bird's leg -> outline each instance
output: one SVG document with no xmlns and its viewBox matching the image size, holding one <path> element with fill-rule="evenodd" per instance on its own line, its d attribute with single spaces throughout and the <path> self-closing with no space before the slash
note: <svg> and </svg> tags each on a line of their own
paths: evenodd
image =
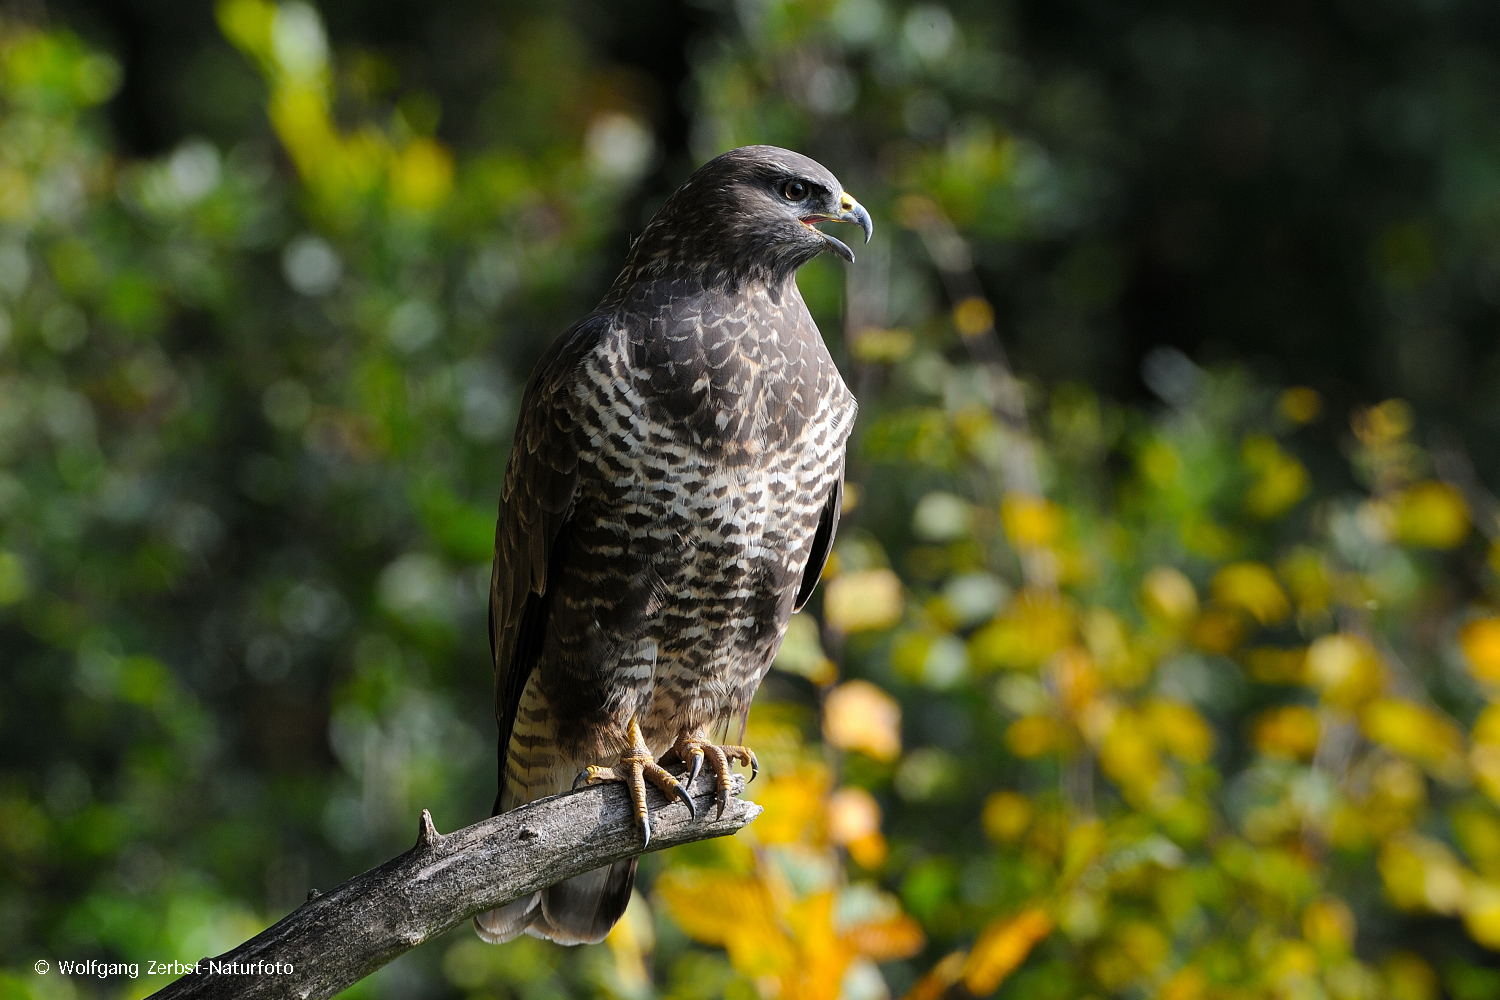
<svg viewBox="0 0 1500 1000">
<path fill-rule="evenodd" d="M 585 784 L 595 784 L 610 781 L 619 781 L 628 784 L 633 798 L 635 817 L 643 832 L 645 845 L 649 845 L 651 834 L 650 821 L 646 801 L 646 780 L 655 785 L 670 799 L 675 796 L 686 804 L 692 818 L 696 820 L 696 810 L 685 783 L 679 781 L 657 763 L 645 741 L 637 719 L 633 716 L 627 731 L 632 745 L 621 757 L 617 768 L 589 765 L 578 776 L 574 784 L 575 789 Z"/>
<path fill-rule="evenodd" d="M 709 739 L 707 726 L 702 726 L 691 733 L 679 736 L 673 747 L 674 753 L 692 768 L 686 782 L 690 785 L 702 768 L 707 757 L 711 772 L 715 775 L 718 788 L 717 815 L 721 816 L 728 803 L 731 790 L 730 761 L 737 761 L 751 767 L 751 781 L 758 775 L 758 762 L 754 753 L 747 747 L 736 745 L 716 745 Z"/>
</svg>

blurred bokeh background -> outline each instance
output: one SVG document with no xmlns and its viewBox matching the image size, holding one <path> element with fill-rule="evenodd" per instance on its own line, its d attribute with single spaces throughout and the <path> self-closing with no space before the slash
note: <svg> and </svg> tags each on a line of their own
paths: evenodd
<svg viewBox="0 0 1500 1000">
<path fill-rule="evenodd" d="M 875 215 L 876 238 L 852 268 L 825 257 L 802 271 L 801 288 L 861 405 L 840 540 L 819 595 L 797 619 L 749 722 L 766 814 L 743 835 L 649 857 L 629 914 L 605 945 L 565 951 L 530 939 L 488 948 L 465 927 L 413 951 L 348 993 L 368 997 L 938 998 L 1238 1000 L 1488 1000 L 1500 992 L 1500 474 L 1500 7 L 1472 0 L 1143 5 L 1093 0 L 676 0 L 413 4 L 384 0 L 14 0 L 0 21 L 0 998 L 142 997 L 165 984 L 145 963 L 217 955 L 343 879 L 410 846 L 424 806 L 444 831 L 482 819 L 494 792 L 491 678 L 483 613 L 497 495 L 522 381 L 550 339 L 593 305 L 655 207 L 708 156 L 750 141 L 792 146 L 828 164 Z M 141 978 L 37 975 L 36 959 L 141 962 Z"/>
</svg>

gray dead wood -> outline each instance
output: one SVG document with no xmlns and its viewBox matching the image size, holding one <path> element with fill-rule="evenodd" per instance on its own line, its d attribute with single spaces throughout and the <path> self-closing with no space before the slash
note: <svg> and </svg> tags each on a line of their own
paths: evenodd
<svg viewBox="0 0 1500 1000">
<path fill-rule="evenodd" d="M 410 949 L 465 922 L 478 913 L 569 878 L 641 852 L 641 834 L 634 821 L 626 788 L 610 783 L 540 800 L 444 836 L 437 833 L 427 810 L 422 812 L 417 843 L 411 850 L 309 901 L 267 930 L 219 958 L 198 963 L 199 972 L 185 975 L 152 996 L 164 1000 L 294 997 L 307 999 L 331 997 Z M 666 803 L 654 787 L 648 790 L 652 821 L 651 851 L 733 833 L 759 816 L 760 806 L 732 797 L 721 819 L 715 817 L 715 784 L 705 772 L 690 788 L 699 818 L 693 821 L 682 802 Z M 284 963 L 292 972 L 239 974 L 211 972 L 211 963 Z M 736 775 L 733 792 L 743 791 L 744 778 Z"/>
</svg>

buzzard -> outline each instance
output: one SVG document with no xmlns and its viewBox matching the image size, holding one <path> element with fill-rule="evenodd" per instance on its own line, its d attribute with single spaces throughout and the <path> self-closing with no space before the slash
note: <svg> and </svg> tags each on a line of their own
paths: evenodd
<svg viewBox="0 0 1500 1000">
<path fill-rule="evenodd" d="M 794 282 L 797 269 L 827 249 L 852 262 L 851 249 L 813 224 L 826 221 L 853 222 L 870 238 L 871 217 L 826 168 L 801 154 L 774 147 L 749 145 L 709 161 L 666 201 L 631 249 L 621 273 L 596 309 L 555 340 L 529 378 L 500 499 L 490 597 L 490 632 L 496 682 L 500 774 L 496 813 L 586 782 L 623 781 L 632 794 L 644 846 L 651 840 L 645 782 L 692 805 L 686 790 L 705 764 L 718 783 L 720 812 L 728 800 L 731 761 L 757 766 L 748 747 L 716 744 L 710 736 L 744 715 L 783 638 L 790 616 L 807 601 L 821 574 L 839 521 L 846 445 L 857 409 Z M 476 917 L 478 935 L 497 944 L 524 932 L 565 944 L 601 941 L 624 911 L 633 888 L 636 858 L 581 875 Z M 670 755 L 691 769 L 681 780 L 657 763 Z"/>
</svg>

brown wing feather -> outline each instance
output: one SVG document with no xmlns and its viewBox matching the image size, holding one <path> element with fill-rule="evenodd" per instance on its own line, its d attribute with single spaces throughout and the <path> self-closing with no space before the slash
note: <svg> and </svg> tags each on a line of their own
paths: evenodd
<svg viewBox="0 0 1500 1000">
<path fill-rule="evenodd" d="M 591 315 L 557 338 L 537 363 L 523 395 L 520 418 L 501 493 L 490 594 L 489 627 L 495 673 L 496 715 L 499 731 L 500 783 L 504 783 L 504 764 L 517 709 L 526 682 L 539 659 L 549 617 L 548 580 L 554 551 L 567 523 L 578 482 L 578 449 L 567 401 L 581 357 L 595 346 L 608 324 L 600 317 Z"/>
</svg>

